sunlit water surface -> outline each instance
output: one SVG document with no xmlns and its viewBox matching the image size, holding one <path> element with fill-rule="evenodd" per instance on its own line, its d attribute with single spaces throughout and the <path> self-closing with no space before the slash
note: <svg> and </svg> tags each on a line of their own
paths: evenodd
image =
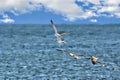
<svg viewBox="0 0 120 80">
<path fill-rule="evenodd" d="M 67 42 L 67 43 L 59 45 L 56 41 L 56 39 L 54 35 L 54 31 L 51 26 L 52 25 L 0 25 L 0 80 L 120 80 L 120 70 L 112 70 L 113 67 L 118 68 L 120 68 L 120 25 L 57 25 L 57 29 L 60 31 L 66 31 L 71 33 L 68 35 L 63 36 L 63 37 Z M 63 49 L 74 52 L 77 54 L 81 55 L 81 54 L 86 56 L 89 57 L 93 55 L 99 57 L 99 61 L 105 63 L 106 65 L 107 66 L 103 67 L 102 68 L 100 64 L 93 65 L 90 60 L 82 59 L 77 60 L 72 57 L 71 57 L 64 53 L 59 52 L 55 49 Z"/>
</svg>

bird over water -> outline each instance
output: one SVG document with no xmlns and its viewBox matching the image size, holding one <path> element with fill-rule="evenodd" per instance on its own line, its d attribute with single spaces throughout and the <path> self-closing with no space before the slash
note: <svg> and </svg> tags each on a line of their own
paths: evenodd
<svg viewBox="0 0 120 80">
<path fill-rule="evenodd" d="M 50 21 L 52 26 L 55 32 L 55 37 L 57 38 L 57 42 L 60 43 L 66 43 L 66 41 L 60 37 L 63 36 L 61 35 L 67 34 L 69 33 L 65 32 L 58 33 L 57 29 L 53 21 L 51 19 Z"/>
<path fill-rule="evenodd" d="M 107 66 L 106 65 L 105 63 L 99 62 L 99 58 L 95 56 L 92 55 L 91 57 L 87 57 L 83 55 L 79 55 L 77 54 L 66 50 L 56 49 L 56 50 L 67 54 L 72 57 L 76 59 L 83 59 L 83 58 L 91 61 L 92 64 L 95 65 L 98 63 L 103 67 Z M 61 33 L 57 31 L 57 29 L 53 21 L 51 19 L 50 21 L 55 33 L 55 37 L 57 38 L 57 42 L 60 44 L 61 43 L 66 43 L 66 41 L 65 40 L 60 37 L 65 34 L 70 34 L 66 32 L 61 32 Z M 112 70 L 120 70 L 120 68 L 114 68 L 113 66 Z"/>
<path fill-rule="evenodd" d="M 99 58 L 95 56 L 87 57 L 83 55 L 79 55 L 75 53 L 68 51 L 59 49 L 55 49 L 58 51 L 67 53 L 68 55 L 75 58 L 76 59 L 80 59 L 84 58 L 90 60 L 91 60 L 92 64 L 96 65 L 94 64 L 99 63 L 100 63 L 103 68 L 105 65 L 105 63 L 98 62 Z"/>
</svg>

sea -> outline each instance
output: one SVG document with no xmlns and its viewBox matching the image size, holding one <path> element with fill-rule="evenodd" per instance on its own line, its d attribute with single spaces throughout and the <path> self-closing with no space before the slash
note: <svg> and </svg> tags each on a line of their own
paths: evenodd
<svg viewBox="0 0 120 80">
<path fill-rule="evenodd" d="M 63 32 L 61 31 L 69 32 L 69 34 L 63 35 L 62 38 L 67 42 L 62 44 L 57 43 L 57 40 L 54 34 L 54 31 L 51 25 L 47 24 L 1 24 L 0 27 L 0 80 L 120 80 L 120 24 L 60 24 L 56 25 L 57 27 L 58 32 Z M 91 62 L 91 60 L 83 58 L 79 59 L 76 59 L 63 52 L 57 51 L 57 49 L 59 49 L 69 51 L 74 53 L 78 55 L 83 55 L 87 57 L 95 56 L 99 58 L 98 60 L 100 63 L 96 63 L 94 66 Z M 99 64 L 104 62 L 105 66 L 101 66 L 101 64 Z"/>
</svg>

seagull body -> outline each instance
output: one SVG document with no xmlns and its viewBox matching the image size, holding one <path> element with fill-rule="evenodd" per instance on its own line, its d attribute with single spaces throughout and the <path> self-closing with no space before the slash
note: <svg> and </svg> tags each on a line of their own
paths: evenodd
<svg viewBox="0 0 120 80">
<path fill-rule="evenodd" d="M 65 39 L 62 39 L 60 34 L 55 34 L 56 38 L 57 38 L 57 42 L 60 43 L 65 43 L 67 42 L 63 40 Z"/>
<path fill-rule="evenodd" d="M 68 54 L 76 59 L 80 59 L 80 56 L 71 52 Z"/>
<path fill-rule="evenodd" d="M 97 64 L 96 63 L 98 59 L 97 57 L 93 56 L 91 56 L 91 60 L 93 64 Z"/>
<path fill-rule="evenodd" d="M 52 20 L 50 21 L 55 32 L 55 37 L 57 38 L 57 42 L 60 43 L 66 43 L 66 41 L 63 41 L 65 40 L 60 37 L 63 35 L 68 33 L 64 32 L 58 33 L 57 29 L 55 25 Z"/>
<path fill-rule="evenodd" d="M 102 67 L 106 66 L 105 65 L 105 63 L 98 62 L 99 58 L 95 56 L 91 56 L 91 59 L 90 57 L 92 64 L 96 65 L 94 64 L 98 63 L 101 64 Z"/>
</svg>

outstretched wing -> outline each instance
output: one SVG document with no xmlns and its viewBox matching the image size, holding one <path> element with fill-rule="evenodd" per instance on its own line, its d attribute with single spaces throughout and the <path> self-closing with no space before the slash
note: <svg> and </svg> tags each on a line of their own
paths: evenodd
<svg viewBox="0 0 120 80">
<path fill-rule="evenodd" d="M 56 27 L 52 20 L 50 20 L 50 21 L 55 32 L 55 34 L 58 34 Z"/>
<path fill-rule="evenodd" d="M 84 55 L 80 55 L 70 52 L 68 54 L 76 59 L 85 58 L 85 56 Z"/>
<path fill-rule="evenodd" d="M 68 52 L 66 50 L 56 49 L 57 51 L 64 52 Z"/>
<path fill-rule="evenodd" d="M 66 53 L 70 56 L 75 58 L 76 59 L 84 58 L 84 55 L 79 55 L 72 52 L 71 52 L 64 50 L 57 49 L 57 51 L 65 52 Z"/>
<path fill-rule="evenodd" d="M 67 32 L 61 31 L 63 32 L 59 32 L 60 35 L 70 34 L 71 33 Z"/>
</svg>

